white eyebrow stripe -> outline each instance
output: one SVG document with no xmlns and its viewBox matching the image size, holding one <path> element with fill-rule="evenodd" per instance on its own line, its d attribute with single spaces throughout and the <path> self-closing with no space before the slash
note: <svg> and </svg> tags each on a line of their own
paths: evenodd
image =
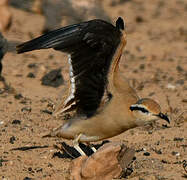
<svg viewBox="0 0 187 180">
<path fill-rule="evenodd" d="M 132 107 L 136 107 L 143 108 L 147 110 L 147 107 L 143 105 L 138 104 L 134 104 L 130 106 Z"/>
</svg>

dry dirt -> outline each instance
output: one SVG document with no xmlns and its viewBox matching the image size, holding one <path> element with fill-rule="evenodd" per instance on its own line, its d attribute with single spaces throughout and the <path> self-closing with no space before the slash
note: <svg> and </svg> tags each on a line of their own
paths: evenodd
<svg viewBox="0 0 187 180">
<path fill-rule="evenodd" d="M 112 141 L 122 141 L 128 146 L 137 150 L 135 155 L 136 159 L 132 165 L 133 172 L 126 178 L 136 180 L 181 180 L 187 178 L 187 174 L 182 166 L 185 166 L 184 160 L 187 160 L 187 60 L 187 13 L 187 2 L 184 0 L 169 0 L 171 1 L 157 0 L 153 1 L 147 0 L 117 0 L 115 1 L 103 0 L 104 9 L 110 16 L 114 23 L 119 15 L 125 19 L 128 36 L 128 40 L 125 52 L 121 60 L 121 70 L 141 97 L 150 97 L 160 102 L 163 112 L 167 112 L 171 119 L 171 125 L 161 121 L 151 126 L 132 129 L 116 137 L 109 140 Z M 53 138 L 40 138 L 52 129 L 60 125 L 64 122 L 63 118 L 59 119 L 42 111 L 47 110 L 51 111 L 51 106 L 58 101 L 68 80 L 68 68 L 66 55 L 52 50 L 42 50 L 18 55 L 14 53 L 7 53 L 3 60 L 4 69 L 3 74 L 9 84 L 15 90 L 4 91 L 1 88 L 0 101 L 0 179 L 20 180 L 39 179 L 69 179 L 70 173 L 71 159 L 62 159 L 57 157 L 53 158 L 53 154 L 58 151 L 52 146 L 64 141 L 71 145 L 71 142 L 63 139 Z M 11 6 L 11 11 L 13 14 L 13 21 L 10 30 L 3 35 L 10 41 L 26 41 L 41 34 L 42 28 L 44 24 L 44 16 L 25 11 Z M 42 85 L 41 80 L 42 76 L 51 70 L 61 68 L 64 80 L 64 84 L 57 88 Z M 47 148 L 41 148 L 25 151 L 13 151 L 12 148 L 18 148 L 24 146 L 50 146 Z M 28 73 L 34 73 L 34 78 L 28 77 Z M 21 93 L 22 97 L 14 96 Z"/>
</svg>

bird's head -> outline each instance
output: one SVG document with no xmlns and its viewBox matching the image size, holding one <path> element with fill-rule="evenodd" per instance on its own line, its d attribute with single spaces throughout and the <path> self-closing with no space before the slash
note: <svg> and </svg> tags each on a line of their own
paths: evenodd
<svg viewBox="0 0 187 180">
<path fill-rule="evenodd" d="M 130 109 L 135 117 L 136 117 L 136 124 L 139 125 L 149 124 L 154 121 L 158 119 L 162 119 L 170 123 L 170 121 L 167 115 L 162 113 L 161 110 L 160 105 L 158 103 L 151 99 L 147 98 L 144 98 L 137 101 L 136 104 L 131 105 L 130 108 Z"/>
</svg>

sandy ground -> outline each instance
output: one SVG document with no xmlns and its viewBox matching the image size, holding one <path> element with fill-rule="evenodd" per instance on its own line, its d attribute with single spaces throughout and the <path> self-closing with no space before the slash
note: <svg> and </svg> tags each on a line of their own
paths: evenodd
<svg viewBox="0 0 187 180">
<path fill-rule="evenodd" d="M 147 127 L 142 127 L 133 129 L 109 140 L 112 141 L 122 141 L 128 146 L 136 149 L 136 159 L 132 165 L 133 172 L 126 178 L 136 180 L 181 180 L 187 178 L 183 165 L 185 165 L 184 160 L 187 160 L 187 58 L 186 54 L 187 50 L 187 13 L 187 2 L 184 0 L 172 0 L 168 1 L 158 0 L 153 1 L 147 0 L 142 1 L 140 0 L 118 0 L 114 1 L 104 0 L 103 3 L 105 11 L 109 14 L 114 23 L 119 15 L 125 19 L 128 36 L 128 40 L 125 52 L 121 60 L 121 70 L 141 97 L 150 97 L 160 102 L 163 112 L 167 112 L 172 120 L 169 125 L 162 121 Z M 51 106 L 57 103 L 67 83 L 68 77 L 68 68 L 66 55 L 52 50 L 43 50 L 17 55 L 14 53 L 8 53 L 3 60 L 3 75 L 14 90 L 5 91 L 1 89 L 0 98 L 0 179 L 20 180 L 39 179 L 69 179 L 70 173 L 71 159 L 53 158 L 53 154 L 58 151 L 52 146 L 58 143 L 64 141 L 71 145 L 70 141 L 56 138 L 50 139 L 40 138 L 52 129 L 59 126 L 64 122 L 64 118 L 55 118 L 42 110 L 52 110 Z M 30 39 L 39 35 L 44 24 L 44 16 L 11 7 L 13 15 L 13 21 L 10 30 L 4 34 L 7 39 L 13 41 L 25 41 Z M 42 85 L 41 80 L 42 76 L 51 70 L 61 68 L 64 80 L 64 84 L 57 88 Z M 46 146 L 47 144 L 48 148 L 41 148 L 25 151 L 14 151 L 11 149 L 26 146 Z M 35 78 L 28 77 L 28 73 L 33 73 Z M 4 86 L 0 84 L 1 88 Z"/>
</svg>

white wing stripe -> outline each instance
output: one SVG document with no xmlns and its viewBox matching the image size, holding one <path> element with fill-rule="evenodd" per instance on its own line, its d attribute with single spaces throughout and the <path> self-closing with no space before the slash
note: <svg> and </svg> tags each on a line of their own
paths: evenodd
<svg viewBox="0 0 187 180">
<path fill-rule="evenodd" d="M 75 78 L 73 73 L 73 69 L 71 61 L 71 55 L 68 55 L 69 70 L 70 80 L 71 88 L 71 92 L 69 96 L 67 98 L 64 103 L 66 105 L 69 101 L 75 97 L 74 95 L 75 91 Z"/>
<path fill-rule="evenodd" d="M 75 77 L 74 77 L 72 64 L 71 61 L 72 63 L 71 56 L 72 55 L 68 55 L 68 62 L 70 67 L 69 70 L 70 77 L 71 87 L 71 94 L 73 94 L 74 96 L 75 90 Z"/>
</svg>

